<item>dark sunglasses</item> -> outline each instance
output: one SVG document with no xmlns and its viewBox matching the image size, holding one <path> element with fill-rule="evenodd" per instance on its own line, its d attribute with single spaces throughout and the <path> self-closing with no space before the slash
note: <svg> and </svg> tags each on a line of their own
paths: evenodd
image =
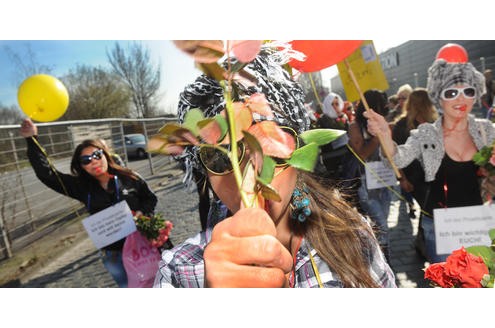
<svg viewBox="0 0 495 328">
<path fill-rule="evenodd" d="M 474 87 L 468 86 L 469 87 L 459 88 L 450 88 L 446 89 L 441 92 L 441 98 L 445 100 L 453 100 L 457 98 L 461 93 L 462 92 L 463 93 L 465 98 L 469 98 L 470 99 L 474 98 L 476 94 L 476 90 Z"/>
<path fill-rule="evenodd" d="M 225 175 L 231 173 L 233 170 L 232 165 L 228 156 L 227 153 L 216 148 L 208 147 L 201 147 L 199 151 L 199 157 L 202 164 L 209 172 L 218 175 Z M 245 144 L 240 140 L 237 144 L 238 150 L 238 158 L 239 164 L 244 159 L 245 153 Z M 297 137 L 297 133 L 293 129 L 289 127 L 280 127 L 284 132 L 288 133 L 294 137 L 296 142 L 296 149 L 299 148 L 299 141 Z M 276 163 L 276 167 L 288 166 L 284 159 L 277 158 L 273 158 Z M 228 152 L 230 149 L 230 145 L 225 145 L 224 147 Z"/>
<path fill-rule="evenodd" d="M 79 160 L 82 165 L 88 165 L 94 159 L 99 160 L 101 159 L 103 154 L 103 150 L 99 149 L 97 150 L 96 150 L 90 155 L 84 155 L 80 156 Z"/>
</svg>

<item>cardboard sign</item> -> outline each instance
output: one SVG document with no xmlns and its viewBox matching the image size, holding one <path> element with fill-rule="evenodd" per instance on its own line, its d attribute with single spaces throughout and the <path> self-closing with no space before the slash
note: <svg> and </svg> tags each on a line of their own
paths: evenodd
<svg viewBox="0 0 495 328">
<path fill-rule="evenodd" d="M 381 161 L 375 161 L 373 162 L 367 162 L 365 166 L 366 178 L 367 189 L 369 190 L 381 188 L 388 186 L 394 186 L 397 184 L 397 180 L 393 170 L 391 167 L 387 166 Z"/>
<path fill-rule="evenodd" d="M 480 205 L 476 206 L 471 206 L 440 209 L 434 209 L 434 225 L 437 254 L 448 254 L 464 246 L 465 247 L 482 245 L 491 246 L 491 241 L 488 234 L 489 229 L 495 228 L 495 206 L 489 205 Z"/>
<path fill-rule="evenodd" d="M 117 241 L 127 236 L 136 230 L 136 226 L 134 222 L 132 213 L 126 201 L 122 201 L 114 205 L 92 215 L 82 221 L 84 227 L 95 246 L 100 249 Z"/>
<path fill-rule="evenodd" d="M 348 57 L 347 60 L 360 88 L 363 92 L 370 89 L 387 90 L 389 87 L 388 82 L 382 68 L 380 60 L 374 48 L 373 41 L 367 40 Z M 337 66 L 339 72 L 339 76 L 342 82 L 346 96 L 348 101 L 355 101 L 360 99 L 359 94 L 352 80 L 349 72 L 344 62 L 339 62 Z"/>
</svg>

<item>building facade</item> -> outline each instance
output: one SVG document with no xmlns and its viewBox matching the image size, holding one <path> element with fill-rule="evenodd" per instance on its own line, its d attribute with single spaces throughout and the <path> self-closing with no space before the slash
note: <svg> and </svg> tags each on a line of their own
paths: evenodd
<svg viewBox="0 0 495 328">
<path fill-rule="evenodd" d="M 413 87 L 426 87 L 427 77 L 427 71 L 434 60 L 439 49 L 447 43 L 456 43 L 464 47 L 468 54 L 470 62 L 481 72 L 488 68 L 495 72 L 495 40 L 412 40 L 379 54 L 381 64 L 389 85 L 389 90 L 384 90 L 388 96 L 395 94 L 400 86 L 407 83 Z M 335 76 L 331 81 L 332 91 L 336 92 L 345 98 L 345 93 L 339 76 Z M 479 107 L 474 109 L 479 111 Z"/>
</svg>

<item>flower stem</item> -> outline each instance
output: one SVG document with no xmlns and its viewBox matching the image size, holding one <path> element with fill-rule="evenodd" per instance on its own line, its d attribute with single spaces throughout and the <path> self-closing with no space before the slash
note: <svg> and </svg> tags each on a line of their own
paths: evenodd
<svg viewBox="0 0 495 328">
<path fill-rule="evenodd" d="M 239 163 L 238 158 L 238 150 L 236 146 L 237 142 L 236 130 L 235 129 L 234 113 L 232 101 L 230 91 L 230 87 L 225 93 L 226 105 L 226 109 L 231 148 L 230 146 L 230 160 L 232 164 L 234 176 L 240 193 L 241 199 L 245 207 L 250 207 L 250 203 L 246 194 L 242 189 L 242 180 L 243 180 Z"/>
</svg>

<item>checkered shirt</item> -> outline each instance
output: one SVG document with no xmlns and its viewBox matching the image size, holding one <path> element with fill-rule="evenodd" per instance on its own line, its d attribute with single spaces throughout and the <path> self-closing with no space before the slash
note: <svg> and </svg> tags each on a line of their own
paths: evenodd
<svg viewBox="0 0 495 328">
<path fill-rule="evenodd" d="M 212 228 L 210 227 L 204 232 L 202 232 L 170 250 L 167 250 L 162 253 L 162 259 L 159 264 L 159 270 L 155 279 L 154 287 L 204 287 L 204 264 L 203 253 L 206 246 L 210 240 Z M 301 246 L 296 256 L 295 275 L 295 288 L 319 288 L 315 272 L 312 265 L 308 250 L 310 249 L 321 279 L 323 287 L 344 287 L 339 278 L 319 256 L 306 239 L 303 239 Z M 396 287 L 394 274 L 387 263 L 376 241 L 375 239 L 370 244 L 372 245 L 370 249 L 364 250 L 370 264 L 370 271 L 373 278 L 381 287 Z"/>
</svg>

